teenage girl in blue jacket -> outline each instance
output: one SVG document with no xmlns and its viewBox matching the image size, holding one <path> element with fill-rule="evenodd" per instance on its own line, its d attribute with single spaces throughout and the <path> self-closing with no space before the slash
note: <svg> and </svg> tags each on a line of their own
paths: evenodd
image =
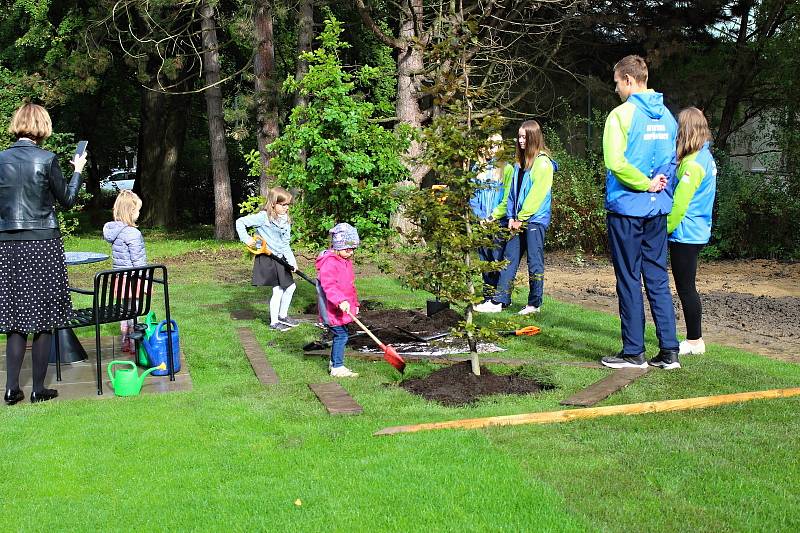
<svg viewBox="0 0 800 533">
<path fill-rule="evenodd" d="M 539 312 L 542 303 L 544 278 L 544 241 L 551 214 L 551 190 L 554 172 L 558 167 L 550 157 L 540 125 L 533 119 L 522 123 L 518 131 L 516 146 L 516 161 L 506 183 L 504 198 L 492 214 L 492 219 L 507 219 L 508 228 L 517 233 L 506 244 L 503 260 L 508 260 L 508 265 L 501 271 L 496 294 L 492 299 L 475 307 L 475 311 L 492 313 L 500 311 L 511 304 L 511 286 L 516 274 L 523 253 L 527 252 L 529 280 L 529 292 L 527 304 L 519 312 L 520 316 Z"/>
<path fill-rule="evenodd" d="M 695 284 L 698 255 L 710 238 L 713 206 L 715 197 L 717 168 L 709 147 L 711 136 L 707 121 L 702 111 L 693 106 L 680 111 L 678 117 L 677 155 L 679 166 L 676 174 L 677 180 L 673 196 L 673 207 L 667 218 L 668 243 L 673 277 L 682 306 L 687 329 L 687 340 L 680 342 L 679 354 L 700 354 L 706 352 L 701 328 L 702 310 L 700 299 Z"/>
</svg>

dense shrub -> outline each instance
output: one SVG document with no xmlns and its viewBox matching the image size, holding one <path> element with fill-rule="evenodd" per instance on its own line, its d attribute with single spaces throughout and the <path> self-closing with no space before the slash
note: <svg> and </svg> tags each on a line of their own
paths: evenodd
<svg viewBox="0 0 800 533">
<path fill-rule="evenodd" d="M 298 91 L 309 98 L 309 105 L 295 107 L 281 136 L 269 146 L 276 153 L 270 162 L 268 172 L 275 175 L 279 184 L 302 191 L 292 210 L 295 215 L 293 230 L 302 242 L 318 245 L 326 243 L 328 230 L 339 222 L 348 222 L 356 226 L 365 243 L 383 240 L 391 233 L 389 220 L 399 203 L 392 193 L 396 185 L 408 175 L 400 156 L 408 146 L 408 130 L 403 128 L 393 132 L 372 121 L 375 110 L 374 104 L 357 98 L 356 87 L 382 75 L 382 70 L 364 66 L 351 73 L 343 69 L 338 52 L 349 45 L 338 39 L 343 30 L 340 22 L 332 17 L 325 21 L 325 28 L 318 38 L 321 47 L 300 56 L 309 63 L 309 72 L 298 83 L 291 75 L 283 86 L 288 93 Z M 254 173 L 259 172 L 257 157 L 248 158 Z"/>
<path fill-rule="evenodd" d="M 712 236 L 712 251 L 728 257 L 796 258 L 800 257 L 800 199 L 791 190 L 791 182 L 788 177 L 771 173 L 754 173 L 743 170 L 740 165 L 724 157 L 719 157 L 717 207 Z"/>
<path fill-rule="evenodd" d="M 25 80 L 4 67 L 0 66 L 0 81 L 4 88 L 0 93 L 0 151 L 13 144 L 14 140 L 7 132 L 8 127 L 15 111 L 21 104 L 32 96 L 26 88 Z M 67 179 L 71 176 L 73 167 L 69 162 L 73 156 L 76 145 L 73 134 L 56 132 L 42 144 L 42 148 L 58 154 L 61 169 Z M 68 236 L 76 230 L 78 225 L 78 212 L 82 210 L 84 206 L 91 196 L 83 186 L 76 204 L 71 210 L 63 210 L 60 206 L 56 205 L 58 219 L 62 236 Z M 53 126 L 58 127 L 58 123 Z"/>
<path fill-rule="evenodd" d="M 605 185 L 605 170 L 601 154 L 590 152 L 584 156 L 576 156 L 567 152 L 558 136 L 552 132 L 548 132 L 547 142 L 554 158 L 560 167 L 554 175 L 552 190 L 552 217 L 547 237 L 548 248 L 579 250 L 591 253 L 603 253 L 607 247 L 607 238 L 604 203 Z"/>
</svg>

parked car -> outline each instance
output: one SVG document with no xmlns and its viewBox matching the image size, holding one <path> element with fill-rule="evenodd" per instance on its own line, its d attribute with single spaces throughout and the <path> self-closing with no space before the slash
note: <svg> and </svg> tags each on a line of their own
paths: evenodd
<svg viewBox="0 0 800 533">
<path fill-rule="evenodd" d="M 121 190 L 132 190 L 135 182 L 136 173 L 136 169 L 129 169 L 127 170 L 116 170 L 110 175 L 100 181 L 100 187 L 102 191 L 113 192 L 118 192 Z"/>
</svg>

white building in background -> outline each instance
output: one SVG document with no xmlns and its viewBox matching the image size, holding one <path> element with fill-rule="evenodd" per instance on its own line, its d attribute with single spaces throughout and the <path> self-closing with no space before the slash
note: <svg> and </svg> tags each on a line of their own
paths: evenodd
<svg viewBox="0 0 800 533">
<path fill-rule="evenodd" d="M 778 169 L 781 152 L 774 140 L 774 136 L 776 129 L 773 122 L 766 113 L 748 121 L 741 129 L 732 135 L 729 140 L 729 146 L 733 161 L 740 163 L 743 169 L 756 173 L 765 173 L 770 169 Z"/>
</svg>

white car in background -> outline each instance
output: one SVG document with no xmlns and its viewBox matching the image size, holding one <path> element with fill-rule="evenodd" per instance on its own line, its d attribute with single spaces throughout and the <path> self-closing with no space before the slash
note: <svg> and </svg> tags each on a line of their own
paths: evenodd
<svg viewBox="0 0 800 533">
<path fill-rule="evenodd" d="M 100 187 L 102 191 L 113 192 L 118 192 L 122 190 L 132 190 L 135 182 L 136 173 L 135 168 L 131 170 L 116 170 L 110 175 L 100 181 Z"/>
</svg>

